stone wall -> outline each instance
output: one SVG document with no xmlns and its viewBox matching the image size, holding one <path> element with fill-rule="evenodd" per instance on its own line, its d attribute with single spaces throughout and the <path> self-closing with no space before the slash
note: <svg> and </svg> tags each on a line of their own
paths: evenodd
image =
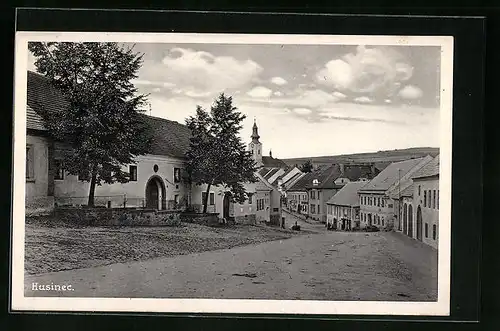
<svg viewBox="0 0 500 331">
<path fill-rule="evenodd" d="M 270 225 L 280 226 L 281 224 L 281 214 L 271 214 L 270 217 Z"/>
<path fill-rule="evenodd" d="M 180 212 L 159 212 L 152 210 L 121 208 L 55 208 L 54 215 L 64 223 L 69 224 L 89 226 L 174 226 L 180 224 Z"/>
<path fill-rule="evenodd" d="M 196 213 L 181 213 L 180 218 L 182 222 L 199 224 L 201 225 L 212 226 L 216 226 L 221 225 L 221 220 L 219 220 L 218 215 L 217 213 L 208 213 L 204 214 Z"/>
</svg>

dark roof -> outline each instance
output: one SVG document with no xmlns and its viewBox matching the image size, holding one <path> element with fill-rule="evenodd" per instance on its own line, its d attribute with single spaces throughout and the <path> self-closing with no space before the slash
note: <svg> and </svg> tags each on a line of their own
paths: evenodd
<svg viewBox="0 0 500 331">
<path fill-rule="evenodd" d="M 40 115 L 45 111 L 62 111 L 70 106 L 68 102 L 60 91 L 50 83 L 48 79 L 40 74 L 28 71 L 27 102 L 27 127 L 36 129 L 43 125 L 42 119 Z M 149 154 L 170 156 L 179 158 L 183 158 L 189 147 L 191 133 L 188 127 L 180 123 L 161 118 L 154 117 L 140 114 L 144 121 L 151 128 L 153 137 Z"/>
<path fill-rule="evenodd" d="M 380 190 L 384 191 L 390 188 L 399 178 L 399 176 L 403 176 L 409 171 L 416 166 L 426 158 L 418 158 L 399 162 L 392 163 L 381 172 L 373 179 L 366 185 L 362 189 L 362 191 L 367 191 L 374 190 L 378 191 Z"/>
<path fill-rule="evenodd" d="M 69 108 L 69 103 L 58 89 L 50 83 L 48 79 L 42 75 L 28 70 L 27 77 L 27 129 L 45 130 L 45 128 L 42 116 L 44 112 L 57 111 L 61 111 Z"/>
<path fill-rule="evenodd" d="M 191 133 L 190 129 L 188 127 L 177 122 L 161 118 L 144 115 L 142 115 L 145 121 L 150 127 L 152 131 L 152 141 L 150 150 L 150 154 L 159 155 L 170 156 L 179 158 L 183 158 L 189 148 Z"/>
<path fill-rule="evenodd" d="M 350 182 L 346 184 L 333 196 L 327 201 L 327 204 L 337 205 L 344 206 L 358 207 L 360 205 L 359 202 L 358 190 L 368 183 L 361 181 L 357 181 L 355 182 Z"/>
<path fill-rule="evenodd" d="M 412 177 L 414 179 L 423 178 L 428 177 L 439 176 L 439 155 L 432 160 L 415 173 Z"/>
<path fill-rule="evenodd" d="M 283 168 L 287 167 L 287 164 L 282 161 L 283 160 L 278 159 L 268 156 L 262 156 L 262 162 L 264 167 L 279 168 Z"/>
<path fill-rule="evenodd" d="M 264 167 L 260 169 L 259 169 L 258 173 L 262 176 L 264 177 L 271 169 L 269 168 Z"/>
<path fill-rule="evenodd" d="M 47 130 L 45 127 L 43 118 L 39 115 L 29 106 L 27 106 L 26 109 L 26 114 L 27 118 L 26 119 L 26 123 L 27 129 L 43 131 Z"/>
</svg>

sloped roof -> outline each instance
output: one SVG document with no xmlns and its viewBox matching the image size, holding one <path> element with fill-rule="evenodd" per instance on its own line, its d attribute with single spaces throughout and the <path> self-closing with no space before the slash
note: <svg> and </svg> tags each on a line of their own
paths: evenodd
<svg viewBox="0 0 500 331">
<path fill-rule="evenodd" d="M 27 118 L 26 119 L 26 123 L 27 129 L 37 130 L 41 131 L 45 131 L 47 130 L 45 127 L 43 118 L 39 115 L 28 105 L 26 109 L 26 114 Z"/>
<path fill-rule="evenodd" d="M 414 184 L 413 181 L 411 185 L 410 185 L 401 192 L 400 195 L 402 197 L 412 197 L 413 195 L 414 188 Z"/>
<path fill-rule="evenodd" d="M 44 124 L 41 115 L 44 111 L 62 111 L 69 107 L 69 103 L 58 89 L 51 84 L 47 78 L 40 74 L 28 71 L 27 98 L 27 124 L 28 128 L 37 128 Z M 140 114 L 145 123 L 148 124 L 152 132 L 152 141 L 149 153 L 156 155 L 173 156 L 171 157 L 183 158 L 189 147 L 191 133 L 188 127 L 180 123 L 161 118 Z"/>
<path fill-rule="evenodd" d="M 262 162 L 264 167 L 280 168 L 284 168 L 287 167 L 287 164 L 282 161 L 282 160 L 274 158 L 270 156 L 262 156 Z"/>
<path fill-rule="evenodd" d="M 264 178 L 267 180 L 269 180 L 276 172 L 280 170 L 280 168 L 274 168 L 272 169 L 264 175 Z"/>
<path fill-rule="evenodd" d="M 342 187 L 338 192 L 327 201 L 327 204 L 337 205 L 344 206 L 359 207 L 359 199 L 358 192 L 363 186 L 367 184 L 367 182 L 357 181 L 355 182 L 349 182 Z"/>
<path fill-rule="evenodd" d="M 374 178 L 380 171 L 375 167 L 374 166 L 372 170 L 372 167 L 369 165 L 345 164 L 342 176 L 343 177 L 347 178 L 351 181 L 357 181 L 361 178 L 365 178 L 370 179 Z"/>
<path fill-rule="evenodd" d="M 439 155 L 432 160 L 423 167 L 412 176 L 413 179 L 424 178 L 426 177 L 439 176 Z"/>
<path fill-rule="evenodd" d="M 262 167 L 264 168 L 260 168 L 258 172 L 261 176 L 265 176 L 271 169 L 271 168 Z"/>
<path fill-rule="evenodd" d="M 414 167 L 418 165 L 424 158 L 417 158 L 404 161 L 398 162 L 393 163 L 388 166 L 374 178 L 366 185 L 362 189 L 362 191 L 384 191 L 388 189 L 392 185 L 401 177 L 403 176 Z"/>
<path fill-rule="evenodd" d="M 184 158 L 185 154 L 189 148 L 190 142 L 191 132 L 188 127 L 177 122 L 161 118 L 149 116 L 141 114 L 146 123 L 149 125 L 152 131 L 152 141 L 150 150 L 150 154 L 169 156 L 180 158 Z"/>
</svg>

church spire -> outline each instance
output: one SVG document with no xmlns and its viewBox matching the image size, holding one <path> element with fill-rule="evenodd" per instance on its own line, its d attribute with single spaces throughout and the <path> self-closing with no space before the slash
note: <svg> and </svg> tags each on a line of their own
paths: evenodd
<svg viewBox="0 0 500 331">
<path fill-rule="evenodd" d="M 253 132 L 251 136 L 253 144 L 254 143 L 259 143 L 259 139 L 260 137 L 258 133 L 258 127 L 257 127 L 255 118 L 254 117 Z"/>
</svg>

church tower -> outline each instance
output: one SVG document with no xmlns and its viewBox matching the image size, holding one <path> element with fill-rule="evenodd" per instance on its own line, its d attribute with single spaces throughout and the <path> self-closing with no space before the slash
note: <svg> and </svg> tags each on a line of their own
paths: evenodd
<svg viewBox="0 0 500 331">
<path fill-rule="evenodd" d="M 254 118 L 253 131 L 251 136 L 252 140 L 248 147 L 249 151 L 251 151 L 254 159 L 258 167 L 263 165 L 262 158 L 262 144 L 259 140 L 260 137 L 258 133 L 258 128 Z"/>
</svg>

